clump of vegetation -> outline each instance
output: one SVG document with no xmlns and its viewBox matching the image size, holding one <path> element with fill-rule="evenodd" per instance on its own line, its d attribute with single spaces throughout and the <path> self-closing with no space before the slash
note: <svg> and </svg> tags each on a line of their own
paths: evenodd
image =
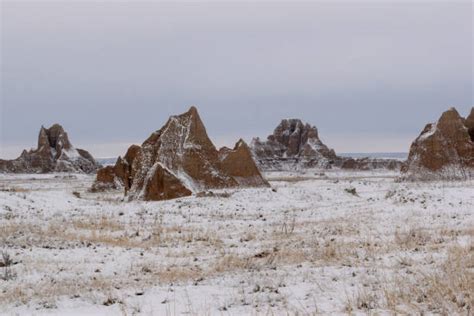
<svg viewBox="0 0 474 316">
<path fill-rule="evenodd" d="M 0 267 L 3 267 L 3 273 L 1 277 L 3 280 L 7 281 L 13 279 L 13 274 L 11 270 L 11 265 L 12 267 L 13 262 L 8 252 L 4 251 L 1 252 L 2 258 L 2 262 L 0 262 Z"/>
<path fill-rule="evenodd" d="M 205 197 L 214 197 L 227 198 L 231 197 L 232 194 L 228 192 L 223 192 L 217 193 L 210 191 L 204 191 L 196 194 L 196 197 L 202 198 Z"/>
<path fill-rule="evenodd" d="M 385 198 L 385 199 L 389 199 L 393 197 L 397 194 L 397 191 L 395 190 L 390 190 L 386 193 Z"/>
<path fill-rule="evenodd" d="M 352 187 L 348 188 L 345 188 L 344 190 L 345 192 L 350 194 L 354 196 L 359 196 L 357 192 L 356 188 Z"/>
</svg>

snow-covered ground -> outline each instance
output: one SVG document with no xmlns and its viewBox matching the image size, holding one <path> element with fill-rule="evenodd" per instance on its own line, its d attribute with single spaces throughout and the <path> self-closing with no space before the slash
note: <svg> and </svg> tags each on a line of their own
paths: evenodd
<svg viewBox="0 0 474 316">
<path fill-rule="evenodd" d="M 251 189 L 216 191 L 211 195 L 160 202 L 123 202 L 121 192 L 88 193 L 94 177 L 81 175 L 0 175 L 0 249 L 11 256 L 11 267 L 0 267 L 0 314 L 69 315 L 206 315 L 367 314 L 413 314 L 423 312 L 433 314 L 473 314 L 474 296 L 474 182 L 397 183 L 395 173 L 367 172 L 308 171 L 304 173 L 266 173 L 273 189 Z"/>
</svg>

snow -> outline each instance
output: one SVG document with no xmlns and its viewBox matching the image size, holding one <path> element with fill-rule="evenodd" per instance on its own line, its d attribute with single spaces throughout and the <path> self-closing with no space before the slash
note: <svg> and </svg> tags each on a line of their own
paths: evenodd
<svg viewBox="0 0 474 316">
<path fill-rule="evenodd" d="M 314 151 L 318 152 L 323 149 L 324 149 L 321 141 L 320 140 L 311 138 L 312 139 L 308 139 L 308 144 Z"/>
<path fill-rule="evenodd" d="M 426 133 L 421 134 L 416 141 L 422 141 L 430 137 L 435 134 L 438 129 L 437 126 L 437 124 L 432 124 L 430 130 L 425 132 Z"/>
<path fill-rule="evenodd" d="M 326 315 L 365 314 L 415 314 L 423 311 L 429 314 L 467 314 L 466 307 L 451 306 L 451 298 L 428 300 L 431 293 L 419 279 L 440 272 L 454 249 L 470 247 L 474 241 L 474 181 L 446 181 L 398 183 L 398 173 L 379 170 L 369 172 L 315 169 L 298 172 L 274 172 L 265 174 L 273 188 L 216 190 L 214 196 L 199 198 L 195 196 L 160 202 L 122 202 L 123 192 L 88 193 L 94 177 L 81 174 L 19 175 L 0 174 L 0 241 L 15 263 L 12 267 L 14 277 L 6 281 L 0 279 L 0 314 L 27 315 L 163 315 L 322 314 Z M 388 305 L 386 293 L 402 291 L 404 283 L 425 291 L 428 298 L 420 303 L 416 297 L 397 300 L 396 307 Z M 467 278 L 473 266 L 462 271 Z M 446 309 L 438 309 L 437 304 L 446 304 Z M 348 193 L 352 187 L 357 194 Z"/>
<path fill-rule="evenodd" d="M 69 148 L 71 149 L 64 149 L 62 150 L 62 154 L 64 154 L 71 160 L 76 160 L 81 158 L 81 156 L 77 150 L 73 147 Z"/>
<path fill-rule="evenodd" d="M 176 174 L 174 173 L 170 170 L 169 171 L 177 177 L 186 188 L 192 192 L 197 193 L 197 192 L 202 191 L 202 187 L 191 177 L 183 170 L 179 169 Z"/>
</svg>

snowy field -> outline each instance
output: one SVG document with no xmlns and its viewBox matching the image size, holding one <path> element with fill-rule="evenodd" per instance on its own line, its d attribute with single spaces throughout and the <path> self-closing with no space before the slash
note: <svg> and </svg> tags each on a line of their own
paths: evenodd
<svg viewBox="0 0 474 316">
<path fill-rule="evenodd" d="M 273 189 L 216 190 L 213 194 L 162 202 L 123 202 L 120 192 L 88 193 L 94 177 L 81 175 L 0 175 L 0 249 L 10 256 L 10 265 L 0 264 L 0 315 L 261 315 L 416 314 L 473 315 L 474 304 L 474 182 L 396 183 L 396 173 L 309 171 L 305 173 L 266 173 Z"/>
</svg>

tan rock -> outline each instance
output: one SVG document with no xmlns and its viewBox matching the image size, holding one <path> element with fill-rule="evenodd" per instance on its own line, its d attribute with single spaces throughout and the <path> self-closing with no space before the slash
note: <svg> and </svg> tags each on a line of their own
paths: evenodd
<svg viewBox="0 0 474 316">
<path fill-rule="evenodd" d="M 155 132 L 140 146 L 131 147 L 123 159 L 119 157 L 115 166 L 104 171 L 99 180 L 99 174 L 94 186 L 98 188 L 107 186 L 114 187 L 115 183 L 120 183 L 124 188 L 130 199 L 153 200 L 160 200 L 176 198 L 211 189 L 228 188 L 242 186 L 267 186 L 266 182 L 261 176 L 254 162 L 246 145 L 229 151 L 229 157 L 222 162 L 219 158 L 219 153 L 209 138 L 196 108 L 192 106 L 189 111 L 183 114 L 171 117 L 161 129 Z M 236 157 L 240 157 L 245 160 L 238 162 Z M 232 166 L 233 163 L 240 163 L 236 166 Z M 109 176 L 113 173 L 113 179 Z M 102 180 L 106 182 L 101 184 Z"/>
<path fill-rule="evenodd" d="M 152 194 L 146 188 L 150 186 L 146 183 L 155 177 L 153 173 L 156 169 L 161 173 L 157 165 L 161 165 L 166 171 L 182 181 L 184 186 L 191 191 L 200 191 L 210 188 L 219 188 L 234 187 L 238 185 L 236 181 L 222 171 L 217 150 L 208 137 L 206 130 L 195 107 L 191 107 L 189 111 L 183 114 L 171 117 L 162 129 L 155 132 L 142 144 L 140 158 L 134 162 L 133 167 L 136 172 L 130 192 L 130 199 L 140 199 L 149 200 L 163 195 L 157 194 Z M 164 176 L 165 180 L 170 178 Z"/>
<path fill-rule="evenodd" d="M 474 106 L 471 110 L 470 114 L 466 119 L 465 124 L 468 129 L 469 134 L 471 138 L 471 142 L 472 140 L 474 143 Z"/>
<path fill-rule="evenodd" d="M 143 198 L 147 201 L 152 201 L 165 200 L 177 198 L 192 195 L 192 193 L 189 189 L 185 187 L 181 180 L 174 176 L 174 174 L 166 169 L 158 162 L 150 172 L 151 177 L 144 183 L 144 193 Z"/>
<path fill-rule="evenodd" d="M 428 124 L 424 129 L 419 137 L 415 140 L 411 146 L 408 161 L 403 165 L 402 172 L 405 179 L 419 179 L 423 180 L 440 179 L 469 179 L 474 177 L 474 143 L 469 133 L 469 129 L 467 125 L 471 123 L 472 115 L 465 120 L 459 114 L 456 109 L 452 108 L 443 113 L 437 123 L 433 124 Z"/>
<path fill-rule="evenodd" d="M 268 182 L 263 177 L 254 160 L 249 147 L 241 138 L 236 144 L 233 150 L 225 147 L 219 151 L 219 155 L 222 162 L 222 167 L 224 171 L 235 179 L 240 185 L 245 186 L 258 187 L 265 186 L 269 186 Z"/>
<path fill-rule="evenodd" d="M 140 154 L 141 147 L 137 145 L 133 145 L 128 149 L 124 158 L 120 157 L 119 156 L 114 166 L 107 166 L 99 170 L 98 170 L 96 178 L 91 191 L 101 191 L 109 189 L 116 189 L 123 188 L 126 194 L 131 187 L 134 175 L 134 172 L 132 166 L 134 161 Z"/>
</svg>

